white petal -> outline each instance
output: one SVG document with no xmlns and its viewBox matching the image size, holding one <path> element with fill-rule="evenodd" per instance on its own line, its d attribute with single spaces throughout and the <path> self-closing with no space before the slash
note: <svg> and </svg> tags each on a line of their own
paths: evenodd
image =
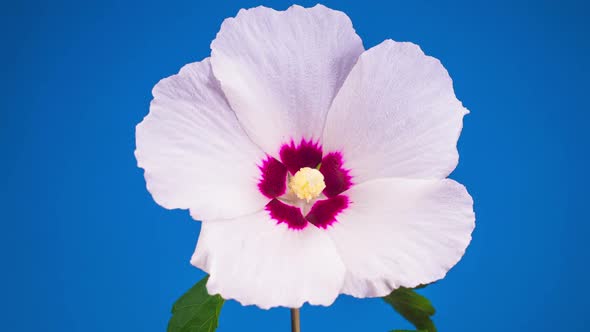
<svg viewBox="0 0 590 332">
<path fill-rule="evenodd" d="M 265 309 L 277 306 L 298 308 L 305 302 L 316 305 L 330 305 L 338 295 L 344 278 L 344 267 L 332 242 L 325 232 L 310 224 L 302 230 L 289 230 L 285 224 L 278 224 L 270 219 L 266 210 L 252 215 L 225 221 L 203 223 L 196 250 L 190 263 L 209 273 L 210 277 L 207 286 L 209 293 L 218 294 L 227 299 L 234 299 L 245 305 L 254 304 Z"/>
<path fill-rule="evenodd" d="M 343 13 L 318 5 L 312 8 L 293 6 L 284 12 L 262 7 L 239 11 L 236 18 L 226 19 L 211 46 L 212 54 L 211 60 L 215 76 L 219 79 L 230 104 L 250 137 L 267 152 L 276 157 L 281 144 L 286 143 L 292 138 L 298 142 L 302 138 L 320 139 L 329 105 L 358 57 L 363 51 L 362 41 L 356 34 L 348 17 Z"/>
<path fill-rule="evenodd" d="M 417 45 L 410 43 L 401 43 L 388 40 L 365 52 L 351 71 L 331 107 L 324 132 L 324 147 L 326 151 L 341 150 L 346 161 L 346 167 L 350 169 L 356 184 L 369 179 L 384 177 L 421 178 L 444 178 L 452 172 L 458 161 L 456 145 L 462 126 L 463 116 L 468 112 L 455 97 L 451 79 L 440 61 L 423 53 Z"/>
<path fill-rule="evenodd" d="M 352 188 L 346 193 L 352 202 L 349 208 L 338 216 L 338 221 L 327 231 L 336 245 L 347 270 L 342 292 L 357 297 L 377 297 L 384 296 L 400 286 L 411 287 L 432 282 L 444 277 L 449 269 L 459 261 L 470 241 L 475 219 L 472 199 L 463 186 L 450 179 L 438 180 L 395 179 L 391 178 L 368 181 Z"/>
<path fill-rule="evenodd" d="M 257 184 L 259 173 L 257 166 L 264 156 L 261 150 L 251 142 L 240 126 L 234 113 L 229 107 L 217 82 L 212 74 L 209 59 L 187 65 L 177 74 L 160 81 L 153 89 L 154 98 L 151 103 L 149 113 L 136 128 L 136 155 L 138 166 L 144 169 L 148 189 L 157 203 L 169 209 L 177 208 L 190 209 L 191 215 L 196 219 L 211 218 L 225 218 L 248 214 L 258 210 L 264 206 L 267 200 L 258 191 Z"/>
</svg>

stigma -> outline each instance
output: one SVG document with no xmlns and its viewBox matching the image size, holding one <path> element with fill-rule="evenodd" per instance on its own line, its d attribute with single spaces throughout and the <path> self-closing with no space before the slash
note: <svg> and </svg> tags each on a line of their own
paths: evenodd
<svg viewBox="0 0 590 332">
<path fill-rule="evenodd" d="M 326 187 L 323 174 L 318 169 L 307 167 L 303 167 L 290 178 L 289 185 L 289 189 L 300 199 L 305 200 L 309 203 L 313 199 L 318 197 Z"/>
</svg>

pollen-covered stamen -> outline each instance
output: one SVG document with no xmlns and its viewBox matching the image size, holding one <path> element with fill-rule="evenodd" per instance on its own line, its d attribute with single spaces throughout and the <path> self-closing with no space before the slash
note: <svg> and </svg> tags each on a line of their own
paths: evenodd
<svg viewBox="0 0 590 332">
<path fill-rule="evenodd" d="M 326 187 L 323 174 L 318 169 L 307 167 L 303 167 L 292 176 L 289 182 L 289 188 L 299 199 L 303 199 L 309 203 L 313 199 L 318 197 Z"/>
</svg>

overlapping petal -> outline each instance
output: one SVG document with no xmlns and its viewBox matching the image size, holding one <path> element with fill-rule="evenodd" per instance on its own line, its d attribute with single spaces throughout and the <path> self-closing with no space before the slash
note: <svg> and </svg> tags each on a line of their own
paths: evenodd
<svg viewBox="0 0 590 332">
<path fill-rule="evenodd" d="M 245 305 L 254 304 L 262 308 L 280 306 L 298 308 L 305 302 L 318 305 L 330 305 L 338 295 L 344 279 L 344 266 L 335 248 L 325 231 L 312 226 L 297 230 L 289 229 L 286 223 L 279 223 L 271 218 L 266 210 L 251 215 L 230 220 L 203 223 L 196 250 L 190 263 L 211 274 L 206 288 L 212 294 L 218 294 L 227 299 L 234 299 Z"/>
<path fill-rule="evenodd" d="M 215 75 L 219 80 L 229 102 L 249 136 L 268 153 L 279 159 L 279 146 L 294 139 L 320 139 L 329 106 L 357 58 L 363 51 L 362 41 L 355 32 L 348 17 L 343 13 L 318 5 L 312 8 L 293 6 L 283 12 L 263 7 L 241 10 L 235 18 L 226 19 L 211 46 L 212 52 L 211 61 Z"/>
<path fill-rule="evenodd" d="M 452 172 L 459 160 L 456 145 L 462 126 L 463 116 L 468 112 L 455 97 L 451 79 L 440 61 L 423 53 L 417 45 L 405 42 L 401 43 L 388 40 L 368 50 L 360 56 L 334 101 L 328 116 L 324 133 L 324 149 L 328 151 L 341 151 L 356 183 L 383 177 L 422 178 L 444 178 Z"/>
<path fill-rule="evenodd" d="M 345 193 L 350 197 L 351 205 L 338 216 L 338 221 L 326 230 L 334 242 L 347 270 L 342 292 L 357 297 L 375 297 L 384 296 L 400 286 L 411 287 L 432 282 L 444 277 L 449 269 L 455 265 L 463 255 L 470 241 L 474 223 L 473 201 L 463 186 L 450 179 L 437 180 L 399 179 L 390 178 L 369 181 L 353 187 Z"/>
<path fill-rule="evenodd" d="M 162 80 L 154 87 L 150 112 L 136 128 L 136 156 L 139 167 L 144 169 L 148 189 L 156 202 L 168 209 L 178 208 L 189 209 L 195 219 L 227 218 L 248 214 L 261 209 L 268 201 L 258 190 L 257 183 L 259 175 L 257 164 L 265 155 L 248 137 L 240 126 L 234 113 L 228 105 L 217 81 L 211 71 L 209 59 L 187 65 L 177 74 Z"/>
</svg>

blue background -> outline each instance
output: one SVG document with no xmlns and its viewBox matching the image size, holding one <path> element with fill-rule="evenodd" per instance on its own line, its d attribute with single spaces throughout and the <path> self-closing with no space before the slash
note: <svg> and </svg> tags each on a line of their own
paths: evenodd
<svg viewBox="0 0 590 332">
<path fill-rule="evenodd" d="M 224 18 L 236 15 L 238 9 L 263 4 L 282 10 L 290 5 L 285 1 L 185 2 L 132 2 L 110 1 L 4 2 L 0 11 L 2 32 L 0 120 L 1 288 L 0 331 L 164 331 L 172 302 L 204 275 L 188 264 L 201 226 L 184 211 L 168 211 L 156 205 L 146 190 L 143 176 L 134 159 L 134 127 L 147 114 L 153 85 L 162 78 L 175 73 L 185 64 L 208 56 L 210 43 Z M 462 161 L 452 177 L 467 185 L 476 202 L 477 227 L 465 257 L 443 280 L 423 291 L 438 308 L 435 319 L 440 331 L 582 331 L 590 320 L 585 303 L 590 297 L 588 263 L 588 143 L 589 9 L 572 1 L 430 2 L 423 1 L 353 2 L 325 1 L 328 6 L 347 12 L 368 49 L 387 38 L 418 43 L 427 53 L 440 58 L 454 79 L 456 94 L 470 110 L 459 145 Z M 302 311 L 303 331 L 386 331 L 409 326 L 379 299 L 359 300 L 342 295 L 331 308 L 305 306 Z M 223 308 L 219 331 L 288 331 L 287 309 L 261 310 L 231 301 Z"/>
</svg>

